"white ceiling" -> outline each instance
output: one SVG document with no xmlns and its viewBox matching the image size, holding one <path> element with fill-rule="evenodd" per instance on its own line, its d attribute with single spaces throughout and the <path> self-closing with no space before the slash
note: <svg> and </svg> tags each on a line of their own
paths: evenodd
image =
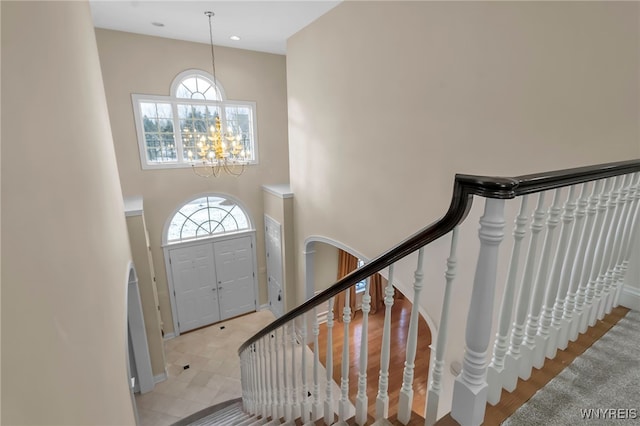
<svg viewBox="0 0 640 426">
<path fill-rule="evenodd" d="M 209 43 L 209 34 L 208 19 L 203 13 L 209 10 L 215 13 L 213 20 L 213 32 L 214 44 L 244 49 L 281 54 L 286 54 L 286 39 L 340 3 L 340 0 L 300 0 L 278 1 L 263 0 L 255 1 L 236 0 L 230 1 L 200 1 L 94 0 L 90 0 L 91 8 L 95 27 L 190 41 Z M 233 35 L 239 36 L 242 40 L 234 41 L 229 38 Z M 154 26 L 151 22 L 163 23 L 164 27 Z"/>
</svg>

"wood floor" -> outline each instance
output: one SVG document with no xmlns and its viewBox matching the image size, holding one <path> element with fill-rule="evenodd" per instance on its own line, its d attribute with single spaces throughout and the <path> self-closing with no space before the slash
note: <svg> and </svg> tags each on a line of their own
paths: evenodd
<svg viewBox="0 0 640 426">
<path fill-rule="evenodd" d="M 391 319 L 391 347 L 389 381 L 389 412 L 390 416 L 396 415 L 399 392 L 402 384 L 402 379 L 406 354 L 406 342 L 410 319 L 412 304 L 404 297 L 395 300 L 392 310 Z M 384 309 L 380 309 L 376 314 L 369 316 L 367 384 L 368 406 L 368 412 L 370 416 L 375 415 L 375 401 L 377 393 L 384 318 Z M 430 331 L 427 324 L 423 318 L 419 316 L 418 338 L 413 385 L 414 394 L 413 411 L 421 416 L 424 414 L 429 366 L 431 337 Z M 362 313 L 358 311 L 349 326 L 350 339 L 349 352 L 349 398 L 353 403 L 357 394 L 360 357 L 360 344 L 362 328 Z M 340 386 L 341 374 L 341 363 L 344 332 L 343 323 L 335 321 L 333 331 L 333 357 L 334 361 L 333 378 Z M 319 343 L 319 354 L 321 362 L 325 365 L 327 346 L 327 331 L 326 324 L 322 324 L 320 328 Z"/>
</svg>

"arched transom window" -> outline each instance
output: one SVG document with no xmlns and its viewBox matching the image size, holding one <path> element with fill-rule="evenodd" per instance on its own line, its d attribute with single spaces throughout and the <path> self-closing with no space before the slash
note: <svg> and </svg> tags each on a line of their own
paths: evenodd
<svg viewBox="0 0 640 426">
<path fill-rule="evenodd" d="M 174 243 L 183 241 L 210 237 L 222 234 L 250 229 L 250 222 L 247 214 L 240 206 L 230 199 L 215 195 L 209 195 L 192 200 L 181 207 L 172 218 L 168 228 L 167 243 Z"/>
<path fill-rule="evenodd" d="M 209 137 L 209 130 L 215 123 L 216 117 L 220 118 L 223 131 L 236 135 L 250 164 L 257 164 L 256 111 L 256 102 L 228 100 L 222 86 L 208 73 L 198 70 L 188 70 L 179 74 L 171 84 L 170 96 L 145 95 L 137 94 L 132 95 L 142 169 L 190 167 L 194 161 L 189 156 L 189 152 L 197 159 L 197 141 Z"/>
<path fill-rule="evenodd" d="M 196 74 L 187 76 L 181 80 L 175 90 L 177 98 L 195 99 L 221 101 L 222 97 L 218 92 L 218 88 L 211 80 L 200 74 Z"/>
</svg>

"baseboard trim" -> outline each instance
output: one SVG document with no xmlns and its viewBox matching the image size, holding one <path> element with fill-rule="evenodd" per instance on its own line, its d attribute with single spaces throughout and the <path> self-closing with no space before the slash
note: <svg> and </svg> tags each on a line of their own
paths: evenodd
<svg viewBox="0 0 640 426">
<path fill-rule="evenodd" d="M 620 297 L 619 304 L 630 309 L 635 310 L 640 310 L 640 290 L 632 287 L 625 286 L 622 290 Z"/>
<path fill-rule="evenodd" d="M 266 310 L 270 310 L 270 305 L 267 303 L 260 305 L 258 309 L 258 311 Z"/>
<path fill-rule="evenodd" d="M 155 376 L 153 378 L 155 384 L 165 381 L 168 377 L 166 371 L 165 372 Z"/>
<path fill-rule="evenodd" d="M 163 337 L 164 342 L 165 341 L 170 340 L 176 337 L 174 332 L 170 332 L 172 333 L 165 333 Z"/>
</svg>

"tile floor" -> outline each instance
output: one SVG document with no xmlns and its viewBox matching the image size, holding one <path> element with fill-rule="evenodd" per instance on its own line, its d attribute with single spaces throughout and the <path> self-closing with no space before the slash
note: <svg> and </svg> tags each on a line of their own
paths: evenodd
<svg viewBox="0 0 640 426">
<path fill-rule="evenodd" d="M 190 332 L 165 342 L 165 353 L 168 379 L 157 384 L 152 392 L 136 395 L 136 402 L 141 426 L 164 426 L 169 425 L 193 413 L 212 405 L 241 396 L 239 359 L 236 351 L 244 341 L 275 319 L 271 311 L 265 310 L 243 316 Z M 188 364 L 189 369 L 182 368 Z"/>
</svg>

